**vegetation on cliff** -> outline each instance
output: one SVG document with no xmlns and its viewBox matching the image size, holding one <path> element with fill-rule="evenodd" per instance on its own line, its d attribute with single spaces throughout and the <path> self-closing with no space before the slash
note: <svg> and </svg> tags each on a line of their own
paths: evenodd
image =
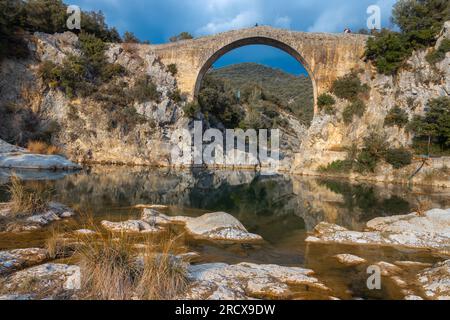
<svg viewBox="0 0 450 320">
<path fill-rule="evenodd" d="M 399 69 L 411 55 L 414 50 L 425 48 L 432 46 L 436 43 L 437 37 L 443 26 L 446 21 L 450 20 L 450 2 L 447 0 L 401 0 L 394 6 L 393 15 L 393 22 L 398 25 L 401 31 L 397 32 L 386 30 L 376 33 L 374 37 L 370 38 L 367 46 L 366 57 L 373 61 L 379 72 L 388 75 L 395 74 Z M 434 62 L 442 56 L 442 52 L 448 52 L 448 44 L 445 44 L 436 54 L 431 57 L 429 61 Z"/>
<path fill-rule="evenodd" d="M 302 76 L 297 77 L 272 68 L 252 63 L 244 63 L 211 71 L 204 79 L 198 100 L 198 104 L 190 104 L 185 107 L 185 114 L 192 116 L 200 110 L 213 123 L 221 123 L 227 127 L 254 128 L 275 128 L 286 125 L 279 114 L 281 110 L 294 116 L 306 125 L 310 125 L 313 115 L 313 91 L 310 79 Z"/>
</svg>

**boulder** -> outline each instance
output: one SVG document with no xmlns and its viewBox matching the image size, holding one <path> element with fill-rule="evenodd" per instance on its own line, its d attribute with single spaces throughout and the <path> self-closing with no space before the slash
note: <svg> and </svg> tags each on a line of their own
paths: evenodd
<svg viewBox="0 0 450 320">
<path fill-rule="evenodd" d="M 263 240 L 261 236 L 255 234 L 249 233 L 246 229 L 238 220 L 228 213 L 222 212 L 209 213 L 196 218 L 180 216 L 171 217 L 152 209 L 144 209 L 142 219 L 149 224 L 156 225 L 179 224 L 184 224 L 187 232 L 191 235 L 198 239 L 218 240 L 229 241 L 241 241 L 246 242 L 259 241 Z"/>
<path fill-rule="evenodd" d="M 21 217 L 17 219 L 15 217 L 16 215 L 12 215 L 9 210 L 8 205 L 0 210 L 0 216 L 10 219 L 12 218 L 14 220 L 10 223 L 9 223 L 5 231 L 10 232 L 24 232 L 38 230 L 56 221 L 69 218 L 75 215 L 74 211 L 73 211 L 68 207 L 62 204 L 55 202 L 50 202 L 46 211 L 38 214 L 34 214 L 29 216 L 25 213 L 17 215 Z"/>
<path fill-rule="evenodd" d="M 101 223 L 104 228 L 108 230 L 113 232 L 130 233 L 157 233 L 163 231 L 163 229 L 157 226 L 153 226 L 148 223 L 144 221 L 138 220 L 131 220 L 123 222 L 116 222 L 102 221 Z"/>
<path fill-rule="evenodd" d="M 19 249 L 7 251 L 0 251 L 0 275 L 4 275 L 9 274 L 15 271 L 29 267 L 44 262 L 48 258 L 48 254 L 47 250 L 43 249 L 35 248 L 30 248 L 26 249 Z"/>
<path fill-rule="evenodd" d="M 314 273 L 312 270 L 294 267 L 286 267 L 275 265 L 258 265 L 250 263 L 243 263 L 236 265 L 231 265 L 220 263 L 214 263 L 210 264 L 192 265 L 188 269 L 188 279 L 193 282 L 186 294 L 183 298 L 198 300 L 221 300 L 273 298 L 291 298 L 303 291 L 313 292 L 312 296 L 324 299 L 329 299 L 329 289 L 317 279 L 313 277 Z"/>
<path fill-rule="evenodd" d="M 418 274 L 417 278 L 425 294 L 428 299 L 439 300 L 450 300 L 450 260 L 447 260 L 432 267 Z"/>
<path fill-rule="evenodd" d="M 48 170 L 80 170 L 81 166 L 78 165 L 61 156 L 57 155 L 48 155 L 28 154 L 0 154 L 0 168 L 10 168 L 25 169 Z"/>
<path fill-rule="evenodd" d="M 51 263 L 47 264 L 41 265 L 17 272 L 6 278 L 3 288 L 5 290 L 9 293 L 15 295 L 36 295 L 40 298 L 45 299 L 56 299 L 59 297 L 68 297 L 76 291 L 80 289 L 81 283 L 81 272 L 79 266 L 72 266 L 61 264 L 54 264 Z"/>
<path fill-rule="evenodd" d="M 415 213 L 407 215 L 377 218 L 368 222 L 366 232 L 351 231 L 342 227 L 333 224 L 325 223 L 321 223 L 315 228 L 314 235 L 306 239 L 307 242 L 336 243 L 362 245 L 400 246 L 405 247 L 437 250 L 444 252 L 450 250 L 450 209 L 446 210 L 434 209 L 422 215 Z"/>
</svg>

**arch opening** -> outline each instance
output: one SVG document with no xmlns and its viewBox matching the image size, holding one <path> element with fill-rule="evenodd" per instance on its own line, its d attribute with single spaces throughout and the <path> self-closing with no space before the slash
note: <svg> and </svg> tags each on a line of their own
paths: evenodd
<svg viewBox="0 0 450 320">
<path fill-rule="evenodd" d="M 256 45 L 263 45 L 273 47 L 283 51 L 291 56 L 305 68 L 313 87 L 313 100 L 314 116 L 317 112 L 317 86 L 314 74 L 307 62 L 299 52 L 290 46 L 276 39 L 265 37 L 250 37 L 237 40 L 217 50 L 204 64 L 200 70 L 196 80 L 194 92 L 194 99 L 197 99 L 201 89 L 204 78 L 208 72 L 219 59 L 228 53 L 236 49 L 247 46 Z"/>
</svg>

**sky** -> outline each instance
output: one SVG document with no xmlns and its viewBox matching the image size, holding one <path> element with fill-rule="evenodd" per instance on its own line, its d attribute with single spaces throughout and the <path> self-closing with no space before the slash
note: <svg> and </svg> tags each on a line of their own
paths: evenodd
<svg viewBox="0 0 450 320">
<path fill-rule="evenodd" d="M 122 35 L 126 31 L 131 31 L 142 40 L 148 40 L 152 43 L 157 44 L 167 42 L 170 37 L 184 31 L 189 32 L 196 37 L 242 28 L 251 27 L 257 23 L 261 25 L 269 25 L 274 27 L 299 31 L 340 33 L 347 27 L 356 31 L 365 27 L 368 16 L 367 9 L 370 5 L 378 5 L 381 10 L 382 27 L 393 27 L 390 21 L 392 8 L 397 0 L 65 0 L 65 4 L 78 5 L 83 10 L 101 10 L 105 14 L 108 25 L 116 27 Z M 305 72 L 292 57 L 277 49 L 264 46 L 250 46 L 237 49 L 227 54 L 214 65 L 218 67 L 243 62 L 254 62 L 264 64 L 296 74 Z"/>
</svg>

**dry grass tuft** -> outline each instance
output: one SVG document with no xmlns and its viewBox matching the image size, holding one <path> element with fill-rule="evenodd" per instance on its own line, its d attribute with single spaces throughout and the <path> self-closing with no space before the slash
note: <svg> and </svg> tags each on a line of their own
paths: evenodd
<svg viewBox="0 0 450 320">
<path fill-rule="evenodd" d="M 11 183 L 9 187 L 10 199 L 10 213 L 17 216 L 24 215 L 31 215 L 42 212 L 48 209 L 49 202 L 50 202 L 53 195 L 53 190 L 40 183 L 36 182 L 25 183 L 16 176 L 11 176 Z"/>
<path fill-rule="evenodd" d="M 135 249 L 135 239 L 125 234 L 115 238 L 109 233 L 103 235 L 99 241 L 94 241 L 85 238 L 79 239 L 82 243 L 76 254 L 82 270 L 82 296 L 87 299 L 112 300 L 124 300 L 139 299 L 143 300 L 160 299 L 172 299 L 183 291 L 187 284 L 186 275 L 187 270 L 184 262 L 174 256 L 176 239 L 171 238 L 158 241 L 148 237 L 145 241 L 146 250 L 144 255 Z"/>
<path fill-rule="evenodd" d="M 28 151 L 35 154 L 52 155 L 58 155 L 62 154 L 62 152 L 60 148 L 56 146 L 47 144 L 47 143 L 40 141 L 30 141 L 27 146 Z"/>
</svg>

